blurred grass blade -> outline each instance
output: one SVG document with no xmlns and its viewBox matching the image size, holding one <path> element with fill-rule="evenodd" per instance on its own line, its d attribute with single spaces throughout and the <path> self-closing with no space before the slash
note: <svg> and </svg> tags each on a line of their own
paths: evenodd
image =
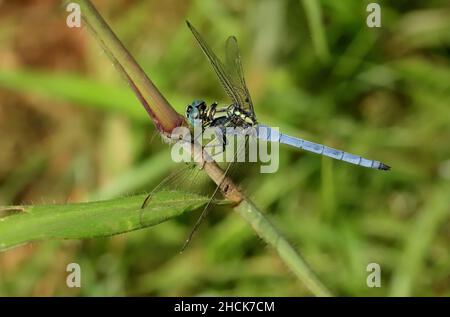
<svg viewBox="0 0 450 317">
<path fill-rule="evenodd" d="M 208 202 L 208 198 L 189 193 L 174 191 L 160 191 L 153 196 L 147 208 L 142 211 L 141 206 L 146 195 L 139 195 L 105 201 L 59 205 L 16 206 L 3 208 L 3 211 L 15 211 L 12 215 L 0 218 L 0 251 L 33 241 L 47 239 L 81 239 L 114 235 L 143 228 L 140 221 L 140 214 L 142 218 L 142 222 L 146 227 L 155 225 L 201 207 Z"/>
<path fill-rule="evenodd" d="M 118 87 L 108 84 L 103 84 L 96 81 L 90 80 L 77 74 L 48 72 L 27 70 L 16 71 L 0 70 L 0 86 L 12 90 L 25 93 L 35 93 L 53 98 L 59 98 L 66 101 L 84 105 L 89 105 L 96 108 L 119 112 L 124 114 L 131 118 L 142 121 L 148 122 L 148 118 L 142 108 L 138 106 L 139 104 L 131 91 L 125 87 Z"/>
<path fill-rule="evenodd" d="M 321 61 L 325 63 L 330 60 L 330 55 L 325 34 L 325 29 L 322 22 L 322 16 L 321 12 L 320 1 L 314 0 L 302 0 L 302 2 L 306 15 L 308 22 L 309 27 L 314 48 L 318 57 Z"/>
<path fill-rule="evenodd" d="M 450 211 L 449 203 L 450 201 L 448 194 L 450 190 L 448 184 L 440 186 L 438 185 L 428 203 L 416 217 L 415 221 L 412 226 L 405 245 L 403 252 L 400 256 L 399 261 L 393 276 L 391 283 L 390 296 L 411 296 L 415 281 L 419 280 L 420 272 L 432 245 L 433 238 L 437 233 L 440 224 L 444 223 L 445 219 L 449 217 Z"/>
<path fill-rule="evenodd" d="M 7 174 L 9 174 L 6 178 L 2 180 L 2 184 L 0 186 L 0 205 L 8 205 L 13 203 L 14 198 L 40 175 L 42 171 L 47 165 L 48 156 L 40 150 L 31 154 L 24 162 L 14 169 Z M 7 184 L 6 186 L 3 184 Z"/>
</svg>

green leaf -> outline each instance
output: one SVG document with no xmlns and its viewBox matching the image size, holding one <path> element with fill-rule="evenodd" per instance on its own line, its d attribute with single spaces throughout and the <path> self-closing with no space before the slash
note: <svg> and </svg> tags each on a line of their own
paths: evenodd
<svg viewBox="0 0 450 317">
<path fill-rule="evenodd" d="M 149 122 L 148 116 L 136 97 L 128 87 L 101 82 L 87 78 L 81 74 L 64 72 L 54 72 L 26 69 L 20 70 L 0 70 L 0 87 L 21 93 L 28 94 L 34 94 L 45 97 L 54 98 L 94 109 L 122 114 L 134 120 L 146 123 Z M 174 104 L 179 105 L 178 110 L 182 112 L 187 99 L 191 100 L 183 95 L 173 93 L 169 95 L 170 99 Z"/>
<path fill-rule="evenodd" d="M 114 235 L 155 225 L 201 207 L 207 203 L 208 198 L 189 193 L 177 191 L 162 191 L 154 194 L 146 208 L 140 209 L 146 194 L 104 201 L 58 205 L 17 206 L 4 208 L 3 211 L 17 211 L 12 215 L 0 218 L 0 251 L 32 241 L 47 239 L 81 239 Z"/>
</svg>

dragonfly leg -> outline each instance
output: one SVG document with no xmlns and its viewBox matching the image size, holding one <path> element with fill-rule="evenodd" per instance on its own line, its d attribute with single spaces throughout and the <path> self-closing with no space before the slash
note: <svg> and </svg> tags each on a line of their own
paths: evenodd
<svg viewBox="0 0 450 317">
<path fill-rule="evenodd" d="M 230 121 L 226 122 L 220 127 L 220 131 L 222 135 L 218 135 L 219 139 L 221 136 L 222 142 L 222 152 L 225 152 L 226 148 L 226 147 L 228 144 L 228 142 L 226 134 L 226 130 L 229 123 L 229 122 Z M 221 154 L 220 152 L 219 154 Z"/>
<path fill-rule="evenodd" d="M 218 104 L 217 102 L 213 102 L 210 106 L 206 113 L 206 117 L 209 122 L 211 122 L 214 118 L 216 111 L 217 106 Z"/>
<path fill-rule="evenodd" d="M 218 138 L 219 138 L 223 139 L 221 140 L 222 146 L 222 152 L 225 152 L 226 146 L 228 145 L 228 141 L 226 135 L 226 128 L 225 126 L 221 126 L 223 127 L 220 127 L 221 136 L 219 133 Z"/>
<path fill-rule="evenodd" d="M 204 159 L 199 167 L 199 170 L 203 170 L 206 162 L 205 161 Z"/>
<path fill-rule="evenodd" d="M 205 146 L 205 148 L 209 148 L 211 147 L 215 149 L 218 145 L 220 146 L 221 144 L 221 151 L 219 152 L 214 151 L 214 155 L 213 153 L 212 156 L 213 158 L 225 152 L 228 142 L 226 134 L 226 130 L 224 127 L 220 127 L 220 132 L 216 130 L 215 132 L 216 140 L 220 140 L 211 145 L 209 144 Z"/>
<path fill-rule="evenodd" d="M 227 134 L 223 133 L 222 148 L 223 152 L 225 152 L 226 147 L 228 144 L 227 137 L 226 139 L 226 135 Z"/>
<path fill-rule="evenodd" d="M 213 157 L 218 157 L 216 156 L 220 155 L 226 151 L 226 146 L 228 145 L 228 141 L 225 134 L 224 134 L 222 138 L 223 138 L 222 141 L 222 148 L 220 152 L 216 153 L 214 153 Z"/>
<path fill-rule="evenodd" d="M 223 147 L 223 151 L 225 151 L 227 144 L 228 146 L 228 141 L 226 133 L 226 127 L 222 127 L 221 132 L 222 130 L 222 135 Z"/>
<path fill-rule="evenodd" d="M 141 227 L 144 227 L 143 216 L 143 210 L 146 208 L 152 197 L 154 192 L 154 190 L 152 190 L 152 192 L 148 194 L 146 198 L 144 200 L 141 206 L 139 213 L 139 223 Z"/>
</svg>

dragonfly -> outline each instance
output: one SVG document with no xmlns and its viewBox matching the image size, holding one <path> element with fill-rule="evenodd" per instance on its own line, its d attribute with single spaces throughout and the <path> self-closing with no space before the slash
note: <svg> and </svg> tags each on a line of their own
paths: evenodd
<svg viewBox="0 0 450 317">
<path fill-rule="evenodd" d="M 186 21 L 187 25 L 193 34 L 201 49 L 206 56 L 231 102 L 229 105 L 221 107 L 215 102 L 208 106 L 204 100 L 194 100 L 191 104 L 186 107 L 186 116 L 190 125 L 193 126 L 198 122 L 202 124 L 202 129 L 210 128 L 219 128 L 223 133 L 224 144 L 226 144 L 226 128 L 230 127 L 249 128 L 254 128 L 257 133 L 257 137 L 265 141 L 282 143 L 300 149 L 332 158 L 356 165 L 368 168 L 387 171 L 391 167 L 379 161 L 370 159 L 326 146 L 322 144 L 316 143 L 282 133 L 265 124 L 259 123 L 256 117 L 252 100 L 244 78 L 239 49 L 236 37 L 232 36 L 228 37 L 226 44 L 226 63 L 224 64 L 211 49 L 193 25 Z"/>
<path fill-rule="evenodd" d="M 242 65 L 237 40 L 233 35 L 226 40 L 226 64 L 222 62 L 209 47 L 199 33 L 187 20 L 188 26 L 211 65 L 231 102 L 229 105 L 221 107 L 215 102 L 208 106 L 204 100 L 194 100 L 191 104 L 187 105 L 185 114 L 190 127 L 200 126 L 203 131 L 209 128 L 216 128 L 222 131 L 223 152 L 227 143 L 227 128 L 243 128 L 236 131 L 244 131 L 249 128 L 255 129 L 257 137 L 265 141 L 282 143 L 290 146 L 364 167 L 381 170 L 390 170 L 389 166 L 379 161 L 368 159 L 323 145 L 281 133 L 267 125 L 259 123 L 256 117 L 251 97 L 244 78 Z M 185 177 L 193 185 L 196 173 L 185 172 L 191 170 L 194 166 L 188 166 L 187 169 L 182 169 L 167 177 L 147 196 L 142 205 L 142 209 L 146 206 L 155 192 L 167 184 Z M 186 248 L 201 223 L 206 217 L 212 201 L 220 188 L 219 183 L 207 203 L 184 244 L 181 251 Z M 232 162 L 229 163 L 223 174 L 229 173 Z"/>
</svg>

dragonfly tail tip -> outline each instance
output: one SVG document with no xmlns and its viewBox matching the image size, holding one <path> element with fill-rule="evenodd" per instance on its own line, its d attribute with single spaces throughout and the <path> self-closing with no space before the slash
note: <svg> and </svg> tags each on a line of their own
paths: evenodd
<svg viewBox="0 0 450 317">
<path fill-rule="evenodd" d="M 379 170 L 383 170 L 388 171 L 392 168 L 391 167 L 385 164 L 381 163 L 380 162 L 380 166 L 378 168 Z"/>
</svg>

